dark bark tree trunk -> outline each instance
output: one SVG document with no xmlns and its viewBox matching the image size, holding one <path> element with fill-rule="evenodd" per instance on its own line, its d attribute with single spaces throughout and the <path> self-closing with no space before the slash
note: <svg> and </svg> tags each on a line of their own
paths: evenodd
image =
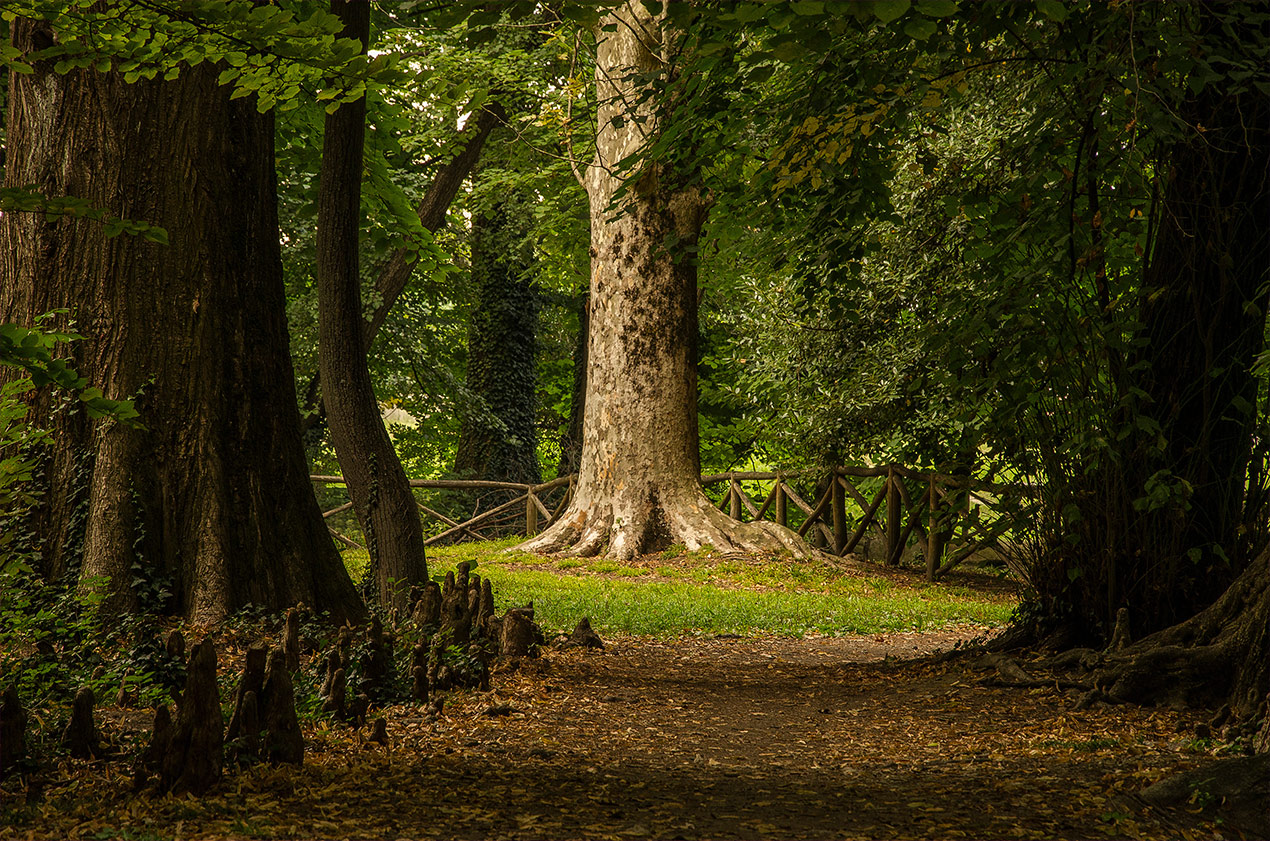
<svg viewBox="0 0 1270 841">
<path fill-rule="evenodd" d="M 561 454 L 557 469 L 557 477 L 578 472 L 581 460 L 583 424 L 585 414 L 587 357 L 589 341 L 590 304 L 589 293 L 582 296 L 578 309 L 579 326 L 573 354 L 574 370 L 571 405 L 567 428 L 560 442 Z"/>
<path fill-rule="evenodd" d="M 70 348 L 76 369 L 112 398 L 135 397 L 145 429 L 89 421 L 81 412 L 57 408 L 58 394 L 37 395 L 33 418 L 57 436 L 42 475 L 47 490 L 38 525 L 46 575 L 80 572 L 81 582 L 109 576 L 109 608 L 132 606 L 135 563 L 153 580 L 170 579 L 174 596 L 166 606 L 199 621 L 214 621 L 248 603 L 277 608 L 303 601 L 340 618 L 357 618 L 364 610 L 331 543 L 313 495 L 301 446 L 287 333 L 277 219 L 272 115 L 257 113 L 253 98 L 230 100 L 231 89 L 217 85 L 217 67 L 184 68 L 177 81 L 124 83 L 121 75 L 83 70 L 60 76 L 47 66 L 9 78 L 6 184 L 36 186 L 48 196 L 79 196 L 120 217 L 150 221 L 167 228 L 168 246 L 126 235 L 108 238 L 100 223 L 8 213 L 0 223 L 0 319 L 30 325 L 39 314 L 66 307 L 61 323 L 88 337 Z M 42 24 L 19 20 L 12 25 L 13 44 L 25 51 L 52 44 L 54 34 Z"/>
<path fill-rule="evenodd" d="M 1211 706 L 1229 705 L 1232 719 L 1259 753 L 1270 752 L 1270 550 L 1264 551 L 1214 603 L 1190 619 L 1150 635 L 1107 659 L 1095 675 L 1094 682 L 1110 700 L 1137 703 Z"/>
<path fill-rule="evenodd" d="M 1197 133 L 1190 142 L 1178 145 L 1170 162 L 1159 229 L 1151 258 L 1144 272 L 1143 311 L 1147 342 L 1141 361 L 1147 365 L 1142 386 L 1151 399 L 1145 410 L 1157 421 L 1166 444 L 1162 452 L 1137 459 L 1144 496 L 1146 480 L 1159 469 L 1189 485 L 1185 510 L 1170 505 L 1151 518 L 1147 529 L 1160 540 L 1148 571 L 1129 564 L 1121 582 L 1127 602 L 1136 607 L 1135 627 L 1162 627 L 1187 617 L 1214 600 L 1247 564 L 1247 542 L 1241 539 L 1248 468 L 1257 422 L 1257 382 L 1251 367 L 1265 344 L 1267 279 L 1270 274 L 1270 102 L 1262 95 L 1231 96 L 1210 86 L 1187 113 Z"/>
<path fill-rule="evenodd" d="M 326 117 L 319 195 L 317 242 L 317 282 L 319 301 L 319 363 L 332 439 L 353 505 L 364 534 L 380 602 L 404 611 L 410 586 L 427 580 L 425 552 L 418 510 L 406 476 L 382 420 L 367 366 L 361 303 L 359 265 L 360 200 L 366 107 L 365 97 L 343 105 Z M 332 0 L 331 9 L 345 23 L 344 36 L 360 40 L 365 50 L 369 35 L 369 3 L 365 0 Z"/>
<path fill-rule="evenodd" d="M 1137 637 L 1181 622 L 1214 601 L 1238 575 L 1258 548 L 1251 538 L 1263 537 L 1265 511 L 1247 503 L 1253 445 L 1266 423 L 1257 410 L 1258 381 L 1251 370 L 1265 343 L 1270 247 L 1270 100 L 1255 91 L 1232 93 L 1227 87 L 1210 85 L 1178 109 L 1190 135 L 1174 143 L 1158 171 L 1160 195 L 1149 258 L 1144 264 L 1139 305 L 1142 343 L 1124 361 L 1125 401 L 1138 394 L 1120 422 L 1136 427 L 1115 441 L 1116 457 L 1094 472 L 1073 478 L 1072 501 L 1080 507 L 1080 544 L 1062 549 L 1055 576 L 1040 587 L 1042 595 L 1086 641 L 1105 641 L 1120 607 L 1129 609 L 1131 630 Z M 1218 32 L 1218 21 L 1208 4 L 1198 4 L 1199 27 Z"/>
<path fill-rule="evenodd" d="M 527 240 L 530 206 L 515 193 L 501 197 L 473 215 L 471 234 L 471 284 L 477 297 L 469 323 L 467 387 L 484 404 L 462 417 L 454 468 L 456 473 L 472 474 L 474 478 L 535 484 L 542 482 L 537 455 L 537 363 L 538 297 L 532 282 L 532 249 Z"/>
<path fill-rule="evenodd" d="M 567 550 L 580 555 L 606 553 L 619 559 L 681 543 L 692 550 L 708 545 L 723 551 L 789 550 L 804 555 L 811 550 L 791 532 L 769 523 L 739 524 L 717 510 L 700 489 L 695 354 L 697 330 L 696 245 L 706 210 L 698 188 L 667 164 L 650 162 L 628 182 L 626 194 L 613 200 L 624 175 L 614 170 L 616 163 L 643 150 L 658 131 L 657 102 L 651 91 L 667 89 L 677 41 L 660 16 L 652 16 L 642 3 L 630 1 L 606 15 L 597 31 L 598 132 L 596 157 L 585 174 L 592 219 L 591 319 L 583 445 L 577 490 L 567 511 L 555 525 L 520 546 L 524 550 L 545 552 Z"/>
</svg>

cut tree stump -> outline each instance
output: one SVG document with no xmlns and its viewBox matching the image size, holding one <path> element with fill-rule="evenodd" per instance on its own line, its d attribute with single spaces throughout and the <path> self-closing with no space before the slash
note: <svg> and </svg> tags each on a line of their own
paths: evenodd
<svg viewBox="0 0 1270 841">
<path fill-rule="evenodd" d="M 263 753 L 270 763 L 303 764 L 304 743 L 296 712 L 294 690 L 290 671 L 287 667 L 287 655 L 282 649 L 274 649 L 269 653 L 260 700 L 260 723 L 263 730 L 267 732 L 263 747 Z"/>
<path fill-rule="evenodd" d="M 71 717 L 62 737 L 62 742 L 73 759 L 98 759 L 102 754 L 99 736 L 95 723 L 93 713 L 95 702 L 94 694 L 90 688 L 84 687 L 79 690 L 74 698 Z"/>
<path fill-rule="evenodd" d="M 160 774 L 160 789 L 166 792 L 203 794 L 218 782 L 223 773 L 223 720 L 216 677 L 217 657 L 215 647 L 210 639 L 205 639 L 192 650 L 187 667 L 186 681 L 168 749 L 163 759 Z"/>
<path fill-rule="evenodd" d="M 337 668 L 332 678 L 329 690 L 325 697 L 322 710 L 332 714 L 341 720 L 348 719 L 347 690 L 347 682 L 345 670 L 341 668 Z"/>
<path fill-rule="evenodd" d="M 0 704 L 0 780 L 16 769 L 26 754 L 25 730 L 27 722 L 27 715 L 20 702 L 16 687 L 11 684 L 4 689 Z"/>
<path fill-rule="evenodd" d="M 125 670 L 121 677 L 118 689 L 115 698 L 115 705 L 121 709 L 131 707 L 134 699 L 133 693 L 128 690 L 127 683 L 128 678 L 131 674 L 131 671 Z"/>
<path fill-rule="evenodd" d="M 491 581 L 487 577 L 481 581 L 481 595 L 475 619 L 475 624 L 481 634 L 486 637 L 492 637 L 490 625 L 490 620 L 494 618 L 494 602 Z"/>
<path fill-rule="evenodd" d="M 151 772 L 160 772 L 163 761 L 169 750 L 173 734 L 173 723 L 168 705 L 164 704 L 157 707 L 155 711 L 155 717 L 149 742 L 142 756 L 142 765 Z"/>
<path fill-rule="evenodd" d="M 319 696 L 324 699 L 329 697 L 332 690 L 335 673 L 341 669 L 343 665 L 337 648 L 334 648 L 328 652 L 324 669 L 322 686 L 319 692 Z"/>
<path fill-rule="evenodd" d="M 536 656 L 538 643 L 542 633 L 534 621 L 533 603 L 525 608 L 518 608 L 507 611 L 502 620 L 500 647 L 501 654 L 506 657 L 517 657 Z"/>
<path fill-rule="evenodd" d="M 414 607 L 412 618 L 417 627 L 434 627 L 440 624 L 442 597 L 441 587 L 432 581 L 428 581 L 423 585 L 421 595 Z"/>
<path fill-rule="evenodd" d="M 428 698 L 428 680 L 427 676 L 428 656 L 428 645 L 426 640 L 422 640 L 414 646 L 412 653 L 411 667 L 412 687 L 412 697 L 421 702 L 427 703 Z"/>
<path fill-rule="evenodd" d="M 264 684 L 267 656 L 268 652 L 263 646 L 255 645 L 247 649 L 242 679 L 236 692 L 235 703 L 226 735 L 227 741 L 233 741 L 239 737 L 243 728 L 243 706 L 246 694 L 253 693 L 258 702 L 261 696 Z"/>
<path fill-rule="evenodd" d="M 388 692 L 392 674 L 392 649 L 390 640 L 386 637 L 382 622 L 378 616 L 372 616 L 366 628 L 364 653 L 361 659 L 362 679 L 358 686 L 358 692 L 374 699 Z"/>
<path fill-rule="evenodd" d="M 591 649 L 604 649 L 604 644 L 601 638 L 595 633 L 590 624 L 589 617 L 583 617 L 578 623 L 568 640 L 570 645 Z"/>
<path fill-rule="evenodd" d="M 387 723 L 385 719 L 381 717 L 376 717 L 372 723 L 372 731 L 369 737 L 369 740 L 386 746 L 388 742 L 387 729 Z"/>
<path fill-rule="evenodd" d="M 464 573 L 457 582 L 451 583 L 451 576 L 447 575 L 447 587 L 442 590 L 441 623 L 439 635 L 451 645 L 466 647 L 471 638 L 472 612 L 466 587 L 467 577 L 464 568 L 467 564 L 460 564 L 460 570 Z"/>
<path fill-rule="evenodd" d="M 250 690 L 242 694 L 237 711 L 239 727 L 231 743 L 234 747 L 234 761 L 243 764 L 250 764 L 260 756 L 262 727 L 259 709 L 259 698 L 256 692 Z"/>
</svg>

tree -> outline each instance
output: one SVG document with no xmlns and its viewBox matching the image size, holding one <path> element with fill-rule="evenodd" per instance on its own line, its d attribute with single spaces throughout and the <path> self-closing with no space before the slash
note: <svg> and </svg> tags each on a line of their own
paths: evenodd
<svg viewBox="0 0 1270 841">
<path fill-rule="evenodd" d="M 108 578 L 109 608 L 135 607 L 139 583 L 154 594 L 170 588 L 171 598 L 155 606 L 211 622 L 248 603 L 277 608 L 303 601 L 338 618 L 358 618 L 364 611 L 319 515 L 302 452 L 284 313 L 273 162 L 273 117 L 258 112 L 253 97 L 230 99 L 234 89 L 218 85 L 219 70 L 211 64 L 181 68 L 175 80 L 144 79 L 128 84 L 120 71 L 73 70 L 59 76 L 52 59 L 40 58 L 31 73 L 11 72 L 8 91 L 6 184 L 36 186 L 46 197 L 75 196 L 122 218 L 148 220 L 168 231 L 168 244 L 118 233 L 87 219 L 7 212 L 0 224 L 0 320 L 30 325 L 44 312 L 65 310 L 59 320 L 87 337 L 70 348 L 74 368 L 112 398 L 134 397 L 143 428 L 91 420 L 84 412 L 64 409 L 51 393 L 38 395 L 32 417 L 53 432 L 54 443 L 42 470 L 43 501 L 37 514 L 44 574 L 78 576 L 84 587 Z M 58 36 L 47 23 L 19 18 L 11 24 L 12 44 L 29 56 L 52 46 Z"/>
<path fill-rule="evenodd" d="M 319 301 L 319 356 L 324 402 L 334 445 L 353 505 L 364 534 L 381 603 L 403 609 L 410 585 L 427 580 L 425 549 L 416 502 L 392 442 L 383 423 L 367 367 L 359 268 L 360 203 L 366 109 L 365 96 L 339 106 L 326 116 L 318 209 L 317 278 Z M 365 0 L 332 0 L 331 9 L 344 23 L 346 36 L 360 41 L 364 53 L 369 40 L 370 3 Z"/>
<path fill-rule="evenodd" d="M 700 488 L 696 409 L 695 347 L 697 330 L 696 247 L 707 205 L 692 172 L 648 159 L 627 179 L 624 168 L 657 140 L 662 109 L 669 106 L 682 35 L 669 25 L 665 10 L 655 16 L 644 4 L 628 0 L 606 15 L 597 28 L 596 83 L 599 106 L 595 157 L 584 173 L 592 220 L 589 341 L 583 444 L 578 484 L 571 505 L 556 524 L 520 547 L 528 551 L 569 551 L 581 555 L 606 554 L 623 559 L 680 542 L 692 550 L 707 545 L 723 551 L 787 550 L 806 555 L 808 548 L 794 534 L 768 523 L 738 524 L 714 508 Z"/>
<path fill-rule="evenodd" d="M 417 209 L 419 225 L 430 234 L 436 234 L 445 223 L 448 209 L 479 158 L 488 135 L 505 117 L 503 110 L 496 102 L 481 108 L 478 117 L 466 127 L 460 138 L 461 150 L 438 168 Z M 371 352 L 375 339 L 395 304 L 404 292 L 419 261 L 418 245 L 414 248 L 402 246 L 394 250 L 384 262 L 375 280 L 375 292 L 378 302 L 366 319 L 363 329 L 363 344 L 367 355 Z M 320 402 L 320 371 L 310 378 L 306 391 L 304 418 L 305 433 L 320 426 L 325 420 L 325 410 Z"/>
<path fill-rule="evenodd" d="M 537 454 L 537 360 L 538 302 L 532 275 L 532 244 L 527 238 L 532 209 L 524 193 L 515 189 L 491 199 L 488 206 L 477 208 L 471 221 L 471 283 L 476 299 L 469 325 L 467 386 L 483 404 L 463 417 L 454 463 L 455 473 L 472 474 L 475 478 L 536 484 L 542 481 Z"/>
</svg>

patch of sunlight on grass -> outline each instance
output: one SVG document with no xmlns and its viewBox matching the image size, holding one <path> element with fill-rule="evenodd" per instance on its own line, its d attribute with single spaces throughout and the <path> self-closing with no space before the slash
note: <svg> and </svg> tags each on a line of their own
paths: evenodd
<svg viewBox="0 0 1270 841">
<path fill-rule="evenodd" d="M 588 616 L 599 634 L 625 634 L 673 637 L 688 634 L 784 635 L 873 633 L 906 630 L 932 630 L 954 624 L 1000 625 L 1007 621 L 1016 603 L 1006 595 L 979 593 L 970 588 L 847 575 L 833 565 L 782 558 L 748 562 L 689 552 L 665 558 L 679 562 L 691 555 L 688 564 L 622 564 L 614 561 L 548 557 L 506 551 L 520 541 L 512 539 L 429 548 L 429 575 L 439 581 L 461 561 L 474 562 L 474 571 L 492 582 L 499 611 L 534 601 L 538 621 L 547 633 L 570 630 L 582 616 Z M 345 564 L 356 581 L 365 573 L 368 558 L 363 550 L 344 551 Z"/>
</svg>

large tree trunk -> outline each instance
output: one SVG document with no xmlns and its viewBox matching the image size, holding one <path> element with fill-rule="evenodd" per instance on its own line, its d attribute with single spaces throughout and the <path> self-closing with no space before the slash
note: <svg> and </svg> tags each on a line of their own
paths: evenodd
<svg viewBox="0 0 1270 841">
<path fill-rule="evenodd" d="M 1141 547 L 1158 558 L 1146 568 L 1128 563 L 1121 582 L 1127 602 L 1137 607 L 1136 627 L 1162 627 L 1187 617 L 1214 600 L 1247 564 L 1245 497 L 1249 461 L 1259 420 L 1256 410 L 1258 383 L 1251 370 L 1266 341 L 1267 278 L 1270 274 L 1270 100 L 1260 94 L 1231 95 L 1210 85 L 1185 113 L 1196 127 L 1195 137 L 1177 147 L 1170 162 L 1159 229 L 1151 258 L 1144 272 L 1143 313 L 1147 339 L 1141 361 L 1147 363 L 1142 388 L 1151 396 L 1146 411 L 1157 421 L 1167 444 L 1161 453 L 1132 460 L 1142 482 L 1137 489 L 1146 495 L 1149 476 L 1165 469 L 1189 488 L 1184 511 L 1170 505 L 1149 519 L 1146 531 L 1160 542 Z"/>
<path fill-rule="evenodd" d="M 366 107 L 364 97 L 344 104 L 326 117 L 319 197 L 317 241 L 317 282 L 319 301 L 319 363 L 332 439 L 353 505 L 364 534 L 380 602 L 404 610 L 409 586 L 427 580 L 425 549 L 417 506 L 397 453 L 383 423 L 367 367 L 362 318 L 359 269 L 360 200 Z M 332 0 L 331 9 L 345 22 L 344 36 L 360 40 L 364 51 L 369 37 L 369 3 L 364 0 Z"/>
<path fill-rule="evenodd" d="M 1265 533 L 1260 499 L 1249 500 L 1249 464 L 1255 440 L 1264 436 L 1266 418 L 1258 415 L 1258 380 L 1252 369 L 1265 345 L 1270 243 L 1270 99 L 1256 91 L 1211 84 L 1178 108 L 1189 135 L 1173 143 L 1158 171 L 1160 194 L 1149 258 L 1144 265 L 1139 305 L 1142 330 L 1125 366 L 1125 434 L 1113 437 L 1117 458 L 1069 480 L 1076 492 L 1053 503 L 1056 510 L 1069 501 L 1080 508 L 1078 546 L 1058 548 L 1063 563 L 1053 565 L 1053 576 L 1038 585 L 1043 600 L 1087 641 L 1106 640 L 1119 607 L 1128 608 L 1134 635 L 1144 635 L 1190 617 L 1217 598 L 1247 564 Z M 1210 4 L 1196 4 L 1197 45 L 1221 32 L 1222 23 Z M 1243 43 L 1256 43 L 1258 33 L 1244 32 Z"/>
<path fill-rule="evenodd" d="M 650 162 L 628 182 L 626 194 L 613 200 L 624 176 L 615 170 L 618 162 L 643 150 L 658 130 L 656 91 L 667 90 L 676 43 L 662 16 L 652 16 L 642 3 L 631 0 L 605 17 L 597 31 L 598 132 L 596 158 L 585 173 L 592 219 L 590 340 L 582 454 L 577 490 L 569 508 L 556 524 L 520 548 L 530 551 L 570 551 L 584 556 L 606 551 L 619 559 L 681 543 L 692 550 L 709 544 L 722 552 L 785 549 L 804 555 L 810 551 L 797 536 L 770 523 L 741 525 L 715 509 L 700 488 L 695 361 L 697 326 L 695 248 L 706 209 L 698 188 L 668 165 Z"/>
<path fill-rule="evenodd" d="M 463 416 L 453 469 L 480 479 L 538 484 L 542 478 L 537 456 L 537 356 L 538 300 L 531 279 L 532 251 L 526 238 L 531 207 L 514 192 L 477 211 L 471 221 L 471 283 L 477 297 L 469 324 L 467 387 L 484 404 Z"/>
<path fill-rule="evenodd" d="M 169 578 L 173 597 L 161 606 L 209 622 L 249 603 L 278 608 L 301 601 L 345 619 L 364 612 L 319 514 L 303 456 L 288 343 L 276 208 L 272 115 L 256 113 L 254 98 L 230 100 L 231 89 L 217 86 L 217 67 L 184 68 L 178 80 L 125 83 L 120 74 L 80 70 L 61 76 L 45 65 L 30 74 L 9 74 L 6 184 L 35 186 L 49 196 L 79 196 L 121 217 L 156 222 L 170 234 L 168 246 L 126 235 L 108 238 L 99 222 L 8 213 L 0 224 L 0 319 L 29 324 L 41 313 L 64 307 L 71 313 L 60 321 L 88 337 L 70 348 L 77 370 L 112 398 L 134 397 L 145 429 L 88 420 L 82 412 L 57 408 L 58 394 L 37 395 L 34 420 L 56 432 L 43 477 L 46 492 L 38 526 L 46 575 L 78 572 L 84 582 L 108 575 L 108 607 L 125 608 L 135 605 L 134 564 L 154 584 Z M 50 46 L 55 36 L 45 25 L 21 20 L 12 24 L 13 43 L 24 51 Z"/>
<path fill-rule="evenodd" d="M 1248 735 L 1258 753 L 1270 751 L 1270 560 L 1269 548 L 1209 607 L 1188 620 L 1150 635 L 1115 655 L 1109 656 L 1096 674 L 1094 682 L 1109 699 L 1123 702 L 1210 706 L 1229 705 L 1233 721 Z"/>
</svg>

